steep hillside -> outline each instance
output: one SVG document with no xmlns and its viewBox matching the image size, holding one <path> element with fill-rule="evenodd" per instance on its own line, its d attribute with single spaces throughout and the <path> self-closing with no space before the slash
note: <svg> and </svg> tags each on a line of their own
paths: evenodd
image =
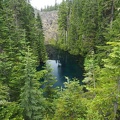
<svg viewBox="0 0 120 120">
<path fill-rule="evenodd" d="M 51 39 L 55 39 L 56 40 L 57 39 L 58 29 L 57 19 L 58 19 L 57 11 L 42 12 L 41 12 L 37 10 L 35 10 L 35 13 L 38 13 L 38 11 L 40 15 L 42 20 L 44 33 L 45 37 L 45 42 L 48 43 Z"/>
</svg>

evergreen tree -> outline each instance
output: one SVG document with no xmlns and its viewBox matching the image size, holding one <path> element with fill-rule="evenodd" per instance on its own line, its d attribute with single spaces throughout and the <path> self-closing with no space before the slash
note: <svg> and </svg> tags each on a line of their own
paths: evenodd
<svg viewBox="0 0 120 120">
<path fill-rule="evenodd" d="M 94 51 L 91 51 L 91 54 L 86 57 L 85 60 L 84 64 L 85 68 L 85 72 L 86 72 L 84 76 L 85 76 L 84 80 L 83 81 L 86 85 L 87 83 L 87 89 L 89 89 L 89 84 L 90 86 L 90 90 L 91 88 L 95 89 L 96 87 L 96 81 L 97 73 L 99 70 L 99 66 L 97 65 L 97 61 L 95 59 Z"/>
<path fill-rule="evenodd" d="M 106 41 L 107 42 L 104 36 L 104 34 L 106 31 L 106 26 L 107 28 L 110 23 L 112 26 L 112 22 L 115 18 L 118 13 L 117 14 L 116 10 L 118 6 L 119 0 L 113 1 L 106 0 L 108 1 L 100 0 L 96 1 L 92 0 L 88 1 L 89 0 L 71 0 L 73 1 L 65 0 L 67 1 L 63 1 L 59 8 L 58 21 L 60 32 L 60 40 L 58 41 L 59 45 L 59 47 L 65 50 L 67 49 L 71 54 L 79 54 L 83 56 L 90 52 L 88 51 L 94 50 L 96 54 L 97 53 L 99 52 L 99 49 L 96 47 L 100 45 L 105 45 Z"/>
<path fill-rule="evenodd" d="M 66 49 L 67 41 L 68 27 L 67 29 L 68 25 L 68 13 L 67 15 L 68 11 L 67 5 L 66 1 L 63 0 L 63 1 L 59 7 L 58 18 L 58 23 L 60 31 L 60 37 L 61 37 L 59 42 L 62 48 L 65 49 Z"/>
<path fill-rule="evenodd" d="M 52 74 L 51 72 L 52 70 L 48 64 L 47 64 L 45 68 L 47 71 L 47 72 L 44 77 L 44 89 L 45 97 L 52 100 L 53 99 L 55 94 L 54 95 L 55 91 L 55 87 L 54 89 L 53 86 L 56 81 L 56 80 Z"/>
<path fill-rule="evenodd" d="M 65 89 L 62 89 L 64 90 L 60 92 L 60 96 L 55 102 L 56 105 L 55 114 L 53 118 L 53 120 L 75 120 L 77 119 L 84 120 L 86 115 L 86 107 L 85 102 L 82 102 L 85 100 L 82 95 L 83 91 L 82 92 L 82 88 L 79 84 L 78 81 L 71 81 L 67 80 L 69 81 L 65 83 Z"/>
<path fill-rule="evenodd" d="M 108 30 L 108 34 L 107 32 L 105 38 L 107 39 L 111 42 L 107 42 L 107 48 L 109 53 L 108 53 L 106 58 L 103 59 L 104 65 L 105 66 L 100 69 L 99 68 L 99 72 L 96 71 L 98 71 L 95 67 L 96 79 L 96 88 L 94 89 L 91 88 L 93 87 L 89 87 L 89 91 L 87 94 L 89 101 L 87 102 L 88 110 L 87 118 L 90 119 L 95 119 L 97 118 L 102 119 L 106 119 L 113 120 L 119 119 L 119 112 L 120 108 L 119 104 L 120 98 L 119 99 L 120 89 L 120 83 L 119 79 L 120 71 L 119 67 L 120 63 L 119 61 L 120 57 L 120 49 L 119 30 L 120 27 L 118 22 L 119 20 L 119 14 L 117 18 L 114 22 L 113 20 L 112 28 L 111 30 L 111 26 Z M 90 98 L 88 96 L 89 93 L 89 96 L 93 96 L 95 91 L 95 93 L 96 93 L 94 97 Z M 94 111 L 97 111 L 97 114 L 93 114 Z M 95 78 L 91 77 L 92 80 L 95 80 L 93 79 Z M 93 69 L 89 71 L 91 71 L 94 69 L 92 68 Z M 90 63 L 89 65 L 91 65 Z"/>
<path fill-rule="evenodd" d="M 15 21 L 18 21 L 18 18 L 16 9 L 13 9 L 13 7 L 15 4 L 16 3 L 12 4 L 14 3 L 10 1 L 8 2 L 4 2 L 4 7 L 3 12 L 4 10 L 3 18 L 4 16 L 5 22 L 4 20 L 5 23 L 3 27 L 6 28 L 6 29 L 1 32 L 1 34 L 4 33 L 5 37 L 5 39 L 3 35 L 2 38 L 3 39 L 2 43 L 2 47 L 1 62 L 1 79 L 3 79 L 3 82 L 9 86 L 10 101 L 19 101 L 20 89 L 23 84 L 22 73 L 22 69 L 24 66 L 24 64 L 22 60 L 23 58 L 23 53 L 25 50 L 26 43 L 25 38 L 25 32 L 24 30 L 19 28 L 19 24 Z M 11 12 L 11 13 L 9 12 L 10 10 Z M 12 15 L 13 13 L 14 15 L 14 16 Z"/>
<path fill-rule="evenodd" d="M 51 74 L 52 70 L 49 65 L 49 64 L 46 63 L 45 69 L 47 70 L 47 71 L 43 78 L 44 78 L 43 87 L 44 96 L 46 99 L 46 107 L 45 114 L 46 114 L 44 119 L 52 119 L 52 118 L 54 114 L 55 108 L 54 105 L 55 107 L 54 103 L 54 99 L 57 99 L 57 95 L 58 97 L 57 93 L 57 89 L 53 86 L 56 81 L 56 80 L 52 74 L 52 72 Z"/>
<path fill-rule="evenodd" d="M 38 56 L 38 60 L 42 63 L 43 61 L 43 64 L 46 60 L 46 51 L 44 43 L 44 39 L 43 28 L 41 18 L 39 14 L 37 14 L 36 23 L 37 21 L 36 25 L 37 29 L 36 33 L 37 31 L 36 45 L 35 45 L 37 49 L 36 52 L 38 53 L 36 55 Z"/>
<path fill-rule="evenodd" d="M 1 90 L 0 97 L 1 95 L 0 100 L 1 101 L 0 108 L 0 119 L 13 119 L 22 120 L 23 118 L 23 109 L 20 105 L 20 94 L 24 93 L 26 91 L 21 91 L 21 88 L 26 85 L 26 80 L 27 74 L 23 73 L 24 68 L 25 70 L 26 64 L 25 58 L 26 56 L 26 51 L 27 45 L 31 45 L 32 51 L 33 52 L 35 53 L 34 49 L 37 36 L 35 32 L 37 30 L 35 27 L 36 24 L 34 23 L 35 19 L 34 14 L 31 15 L 31 12 L 34 12 L 32 8 L 28 2 L 23 0 L 22 1 L 16 0 L 9 0 L 7 1 L 0 1 L 0 25 L 1 23 L 0 32 L 0 45 L 1 43 L 0 50 L 0 92 Z M 41 119 L 41 116 L 43 116 L 43 113 L 40 117 L 37 112 L 32 113 L 31 111 L 33 119 Z M 38 84 L 37 86 L 35 82 L 34 89 L 36 89 L 39 91 Z M 38 109 L 36 106 L 35 111 L 36 111 L 44 108 L 39 106 Z M 39 75 L 36 73 L 38 75 L 33 75 L 33 79 L 35 79 L 35 76 L 41 77 L 43 75 Z M 38 92 L 34 97 L 37 97 L 37 94 L 41 96 L 42 92 Z M 29 18 L 28 20 L 30 21 L 26 21 L 29 17 L 33 18 L 31 22 Z M 32 118 L 28 114 L 27 112 L 25 116 L 30 117 L 31 120 Z M 33 60 L 33 64 L 37 64 L 35 60 Z M 32 65 L 34 66 L 30 69 L 32 69 L 37 66 Z M 31 109 L 33 107 L 34 109 L 34 105 L 31 105 Z M 41 104 L 40 102 L 34 101 L 37 103 Z M 32 47 L 32 42 L 34 43 Z M 4 87 L 5 88 L 7 89 L 5 91 Z M 6 98 L 6 94 L 8 95 Z M 32 73 L 35 73 L 35 69 L 34 72 Z M 29 80 L 29 75 L 28 78 Z M 41 100 L 43 99 L 42 97 Z"/>
<path fill-rule="evenodd" d="M 40 82 L 38 81 L 42 76 L 41 72 L 36 72 L 35 67 L 35 60 L 32 53 L 31 52 L 28 46 L 28 51 L 29 52 L 25 53 L 25 57 L 24 61 L 26 62 L 25 65 L 24 72 L 23 70 L 25 83 L 23 87 L 22 86 L 21 97 L 21 105 L 24 109 L 24 119 L 29 120 L 39 120 L 43 118 L 44 110 L 44 104 L 45 100 L 42 95 L 42 90 L 40 88 Z"/>
</svg>

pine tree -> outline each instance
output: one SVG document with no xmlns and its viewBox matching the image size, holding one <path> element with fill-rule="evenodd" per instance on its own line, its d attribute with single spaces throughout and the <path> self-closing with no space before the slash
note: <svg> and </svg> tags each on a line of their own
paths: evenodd
<svg viewBox="0 0 120 120">
<path fill-rule="evenodd" d="M 35 45 L 37 49 L 36 52 L 38 53 L 36 54 L 38 57 L 38 61 L 39 59 L 40 63 L 44 63 L 46 60 L 46 51 L 44 43 L 44 39 L 43 28 L 41 18 L 39 14 L 37 14 L 36 23 L 37 21 L 36 25 L 37 29 L 37 36 L 36 41 L 36 45 Z"/>
<path fill-rule="evenodd" d="M 40 73 L 36 72 L 35 67 L 36 69 L 36 63 L 37 59 L 33 57 L 32 56 L 31 54 L 36 52 L 34 48 L 38 46 L 36 46 L 36 40 L 38 43 L 41 41 L 37 41 L 41 39 L 42 45 L 39 49 L 43 52 L 44 52 L 44 45 L 43 40 L 42 38 L 38 38 L 38 36 L 42 34 L 43 35 L 42 31 L 37 29 L 39 28 L 37 27 L 36 29 L 36 20 L 34 16 L 34 11 L 30 4 L 29 5 L 29 1 L 21 0 L 23 1 L 15 0 L 9 0 L 5 1 L 0 1 L 0 25 L 1 23 L 0 32 L 0 45 L 1 43 L 0 50 L 0 92 L 0 118 L 1 120 L 6 119 L 13 119 L 22 120 L 23 118 L 23 109 L 28 112 L 24 115 L 25 120 L 27 117 L 32 120 L 35 119 L 42 119 L 43 115 L 44 115 L 43 110 L 44 112 L 44 99 L 42 95 L 42 92 L 40 88 L 39 83 L 37 80 L 41 78 L 43 76 L 44 72 L 45 71 L 41 71 Z M 21 95 L 25 94 L 26 95 L 27 88 L 26 86 L 29 82 L 33 82 L 33 85 L 28 86 L 32 89 L 28 97 Z M 27 46 L 30 45 L 30 49 L 32 49 L 32 53 L 26 52 L 27 50 Z M 30 109 L 25 106 L 21 106 L 25 103 L 29 103 L 30 108 Z M 45 54 L 46 53 L 42 53 L 43 60 L 45 60 Z M 20 95 L 24 97 L 20 102 Z M 29 96 L 31 96 L 31 101 L 29 102 Z M 38 34 L 34 33 L 38 30 L 39 31 Z M 27 102 L 24 98 L 25 97 L 27 97 Z M 27 69 L 30 68 L 30 71 Z"/>
<path fill-rule="evenodd" d="M 53 86 L 56 81 L 56 80 L 52 74 L 51 72 L 52 70 L 49 65 L 50 64 L 46 64 L 45 68 L 47 71 L 47 72 L 44 77 L 44 87 L 45 97 L 49 99 L 50 98 L 51 99 L 55 97 L 53 97 L 54 95 L 54 91 L 55 87 L 54 89 Z"/>
<path fill-rule="evenodd" d="M 119 119 L 119 112 L 120 108 L 119 104 L 120 98 L 119 99 L 120 89 L 120 78 L 119 80 L 120 70 L 119 66 L 120 64 L 119 60 L 120 58 L 120 42 L 119 38 L 120 34 L 119 28 L 120 28 L 118 21 L 120 20 L 119 16 L 119 14 L 117 18 L 114 22 L 113 20 L 112 29 L 111 28 L 111 27 L 109 28 L 107 33 L 105 37 L 107 37 L 105 38 L 111 42 L 107 42 L 107 46 L 106 44 L 108 50 L 107 57 L 103 59 L 104 65 L 99 71 L 97 74 L 97 84 L 95 89 L 94 90 L 96 94 L 96 96 L 90 100 L 88 102 L 88 110 L 87 118 L 92 119 L 98 117 L 100 118 L 98 119 L 107 119 L 114 120 Z M 98 114 L 96 117 L 92 112 L 96 110 Z M 93 92 L 90 86 L 89 93 L 90 95 L 90 92 Z"/>
<path fill-rule="evenodd" d="M 91 1 L 85 0 L 71 0 L 73 1 L 65 0 L 67 1 L 63 1 L 59 8 L 58 21 L 60 32 L 60 39 L 58 42 L 61 49 L 67 50 L 72 54 L 80 54 L 84 56 L 85 55 L 90 51 L 94 49 L 95 53 L 99 53 L 99 49 L 96 47 L 100 45 L 105 45 L 105 44 L 107 41 L 104 36 L 104 34 L 106 31 L 106 26 L 107 28 L 110 23 L 112 25 L 113 20 L 115 19 L 117 14 L 116 10 L 119 3 L 119 0 L 112 1 L 106 0 L 108 1 L 100 0 L 96 1 L 92 0 Z"/>
<path fill-rule="evenodd" d="M 120 55 L 120 33 L 119 35 L 120 31 L 120 25 L 118 21 L 120 20 L 120 17 L 118 13 L 118 16 L 116 20 L 114 22 L 113 20 L 112 30 L 110 25 L 110 29 L 108 29 L 108 31 L 107 40 L 108 38 L 110 42 L 107 42 L 107 45 L 108 43 L 110 53 L 109 53 L 107 58 L 102 60 L 104 61 L 104 68 L 101 70 L 102 74 L 101 81 L 106 80 L 105 84 L 103 85 L 109 84 L 109 85 L 108 89 L 109 89 L 113 88 L 111 89 L 113 90 L 114 88 L 114 91 L 112 95 L 112 99 L 114 100 L 111 100 L 112 104 L 112 109 L 111 114 L 113 119 L 119 118 L 120 114 L 117 115 L 117 111 L 119 111 L 120 109 L 119 103 L 120 99 L 119 97 L 120 91 L 120 67 L 119 69 L 120 61 L 119 63 Z M 109 90 L 108 91 L 108 93 L 105 94 L 110 94 L 112 93 L 109 93 Z M 109 34 L 109 38 L 108 36 Z M 107 73 L 107 77 L 106 75 Z M 115 102 L 112 102 L 113 101 Z"/>
<path fill-rule="evenodd" d="M 1 33 L 2 35 L 2 41 L 1 46 L 2 44 L 1 65 L 1 78 L 3 82 L 9 86 L 10 101 L 18 101 L 19 99 L 20 92 L 20 88 L 23 84 L 22 73 L 22 69 L 24 66 L 22 59 L 23 59 L 23 52 L 24 52 L 26 48 L 25 49 L 26 44 L 25 37 L 25 31 L 22 29 L 20 29 L 18 20 L 19 22 L 18 15 L 18 11 L 15 9 L 13 9 L 16 4 L 17 4 L 15 0 L 14 3 L 11 1 L 9 1 L 2 4 L 4 5 L 3 12 L 4 10 L 3 15 L 4 23 L 2 28 L 4 28 Z M 9 12 L 10 11 L 12 12 Z"/>
<path fill-rule="evenodd" d="M 14 119 L 23 120 L 22 113 L 22 109 L 19 105 L 18 103 L 14 102 L 11 101 L 10 95 L 10 91 L 11 91 L 9 87 L 10 79 L 12 71 L 13 61 L 13 54 L 15 54 L 16 49 L 11 47 L 13 47 L 18 43 L 14 44 L 13 43 L 11 39 L 13 36 L 13 28 L 15 28 L 13 24 L 14 19 L 13 19 L 12 15 L 12 11 L 10 14 L 10 10 L 7 6 L 7 4 L 10 2 L 6 3 L 5 1 L 2 1 L 0 5 L 1 5 L 0 10 L 0 14 L 1 18 L 0 19 L 1 23 L 0 32 L 0 44 L 1 42 L 0 51 L 0 84 L 0 118 L 1 120 L 6 119 Z M 13 48 L 14 49 L 14 53 L 13 50 Z"/>
<path fill-rule="evenodd" d="M 36 60 L 31 52 L 30 48 L 28 46 L 28 52 L 25 53 L 25 57 L 24 61 L 26 62 L 25 65 L 24 72 L 23 70 L 24 78 L 25 82 L 23 88 L 22 86 L 21 97 L 21 105 L 24 109 L 24 119 L 29 120 L 39 120 L 43 118 L 44 112 L 44 108 L 45 110 L 44 106 L 45 100 L 42 95 L 42 90 L 40 88 L 40 82 L 38 81 L 42 76 L 41 70 L 40 72 L 36 72 L 35 67 L 35 60 Z"/>
<path fill-rule="evenodd" d="M 86 85 L 87 84 L 88 89 L 87 87 L 88 90 L 89 88 L 88 86 L 90 85 L 90 90 L 91 88 L 95 89 L 96 87 L 96 75 L 98 71 L 97 69 L 98 69 L 97 63 L 95 59 L 94 51 L 91 51 L 91 54 L 86 57 L 84 65 L 85 67 L 85 76 L 84 74 L 85 77 L 83 81 Z"/>
<path fill-rule="evenodd" d="M 52 119 L 53 115 L 54 115 L 55 107 L 53 106 L 55 106 L 53 101 L 55 100 L 53 99 L 57 99 L 58 94 L 57 96 L 57 90 L 54 86 L 54 85 L 56 81 L 55 77 L 53 76 L 51 72 L 52 70 L 49 65 L 49 64 L 46 63 L 45 68 L 46 72 L 47 71 L 43 78 L 44 78 L 44 81 L 42 85 L 43 85 L 43 88 L 44 96 L 46 99 L 46 108 L 45 112 L 46 116 L 45 114 L 45 119 Z"/>
<path fill-rule="evenodd" d="M 82 87 L 79 85 L 78 81 L 71 81 L 67 80 L 69 81 L 65 83 L 65 89 L 62 89 L 64 90 L 60 92 L 60 97 L 56 100 L 55 101 L 56 107 L 55 112 L 55 116 L 54 114 L 53 120 L 63 120 L 61 119 L 65 120 L 63 119 L 68 120 L 74 120 L 78 119 L 82 120 L 86 119 L 86 106 L 84 100 L 85 102 L 85 100 L 82 95 L 83 95 Z"/>
<path fill-rule="evenodd" d="M 68 9 L 66 1 L 63 0 L 60 6 L 59 5 L 58 19 L 58 23 L 60 31 L 60 41 L 59 42 L 61 43 L 59 43 L 61 46 L 61 48 L 66 49 L 67 42 L 68 36 Z"/>
</svg>

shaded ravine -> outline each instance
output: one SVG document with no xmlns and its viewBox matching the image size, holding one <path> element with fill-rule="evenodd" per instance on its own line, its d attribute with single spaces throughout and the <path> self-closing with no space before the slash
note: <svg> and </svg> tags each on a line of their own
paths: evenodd
<svg viewBox="0 0 120 120">
<path fill-rule="evenodd" d="M 49 59 L 47 60 L 47 64 L 48 64 L 51 66 L 52 72 L 50 73 L 54 74 L 52 75 L 56 77 L 57 81 L 54 85 L 54 87 L 57 86 L 64 86 L 63 83 L 67 81 L 65 77 L 71 78 L 69 79 L 75 78 L 79 79 L 79 80 L 82 85 L 83 73 L 83 58 L 78 56 L 71 55 L 67 52 L 65 52 L 61 50 L 59 50 L 52 46 L 47 46 L 47 50 Z"/>
</svg>

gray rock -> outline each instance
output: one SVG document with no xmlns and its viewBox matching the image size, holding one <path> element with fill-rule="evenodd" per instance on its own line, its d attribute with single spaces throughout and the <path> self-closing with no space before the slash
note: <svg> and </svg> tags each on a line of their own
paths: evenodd
<svg viewBox="0 0 120 120">
<path fill-rule="evenodd" d="M 52 39 L 57 40 L 58 32 L 58 23 L 57 25 L 58 21 L 57 23 L 58 17 L 58 13 L 57 15 L 58 11 L 54 11 L 44 12 L 40 12 L 40 11 L 35 9 L 35 16 L 38 12 L 40 14 L 42 21 L 43 25 L 43 29 L 45 37 L 45 43 L 47 43 Z"/>
</svg>

